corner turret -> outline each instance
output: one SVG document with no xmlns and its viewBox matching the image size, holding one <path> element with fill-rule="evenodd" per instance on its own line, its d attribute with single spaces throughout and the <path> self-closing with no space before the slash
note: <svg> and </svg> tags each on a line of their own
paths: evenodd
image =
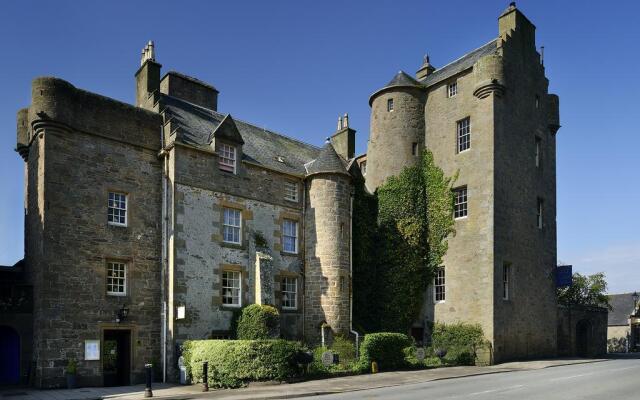
<svg viewBox="0 0 640 400">
<path fill-rule="evenodd" d="M 350 330 L 350 299 L 351 281 L 350 268 L 351 202 L 352 187 L 351 178 L 345 167 L 344 161 L 329 141 L 322 149 L 316 159 L 307 165 L 305 219 L 305 300 L 304 337 L 307 342 L 319 342 L 322 329 L 329 328 L 332 334 L 348 335 Z"/>
<path fill-rule="evenodd" d="M 418 159 L 424 147 L 425 127 L 425 116 L 426 91 L 423 85 L 404 72 L 400 70 L 389 83 L 371 96 L 369 102 L 371 110 L 370 136 L 367 154 L 366 188 L 372 193 L 391 176 L 398 175 L 404 167 L 414 164 Z"/>
</svg>

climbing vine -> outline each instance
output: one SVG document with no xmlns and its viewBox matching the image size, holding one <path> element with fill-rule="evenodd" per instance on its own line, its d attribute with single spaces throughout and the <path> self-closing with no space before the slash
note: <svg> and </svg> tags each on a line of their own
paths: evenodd
<svg viewBox="0 0 640 400">
<path fill-rule="evenodd" d="M 432 154 L 427 151 L 418 164 L 406 168 L 397 176 L 389 178 L 377 191 L 375 195 L 368 195 L 362 187 L 356 189 L 354 207 L 354 319 L 363 331 L 387 331 L 406 332 L 417 317 L 423 304 L 427 286 L 447 250 L 447 237 L 454 232 L 452 184 L 456 177 L 446 178 L 441 169 L 435 165 Z"/>
</svg>

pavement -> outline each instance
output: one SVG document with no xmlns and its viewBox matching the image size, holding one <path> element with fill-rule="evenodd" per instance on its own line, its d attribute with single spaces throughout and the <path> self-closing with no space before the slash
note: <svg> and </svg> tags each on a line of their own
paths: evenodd
<svg viewBox="0 0 640 400">
<path fill-rule="evenodd" d="M 359 398 L 358 393 L 379 390 L 389 390 L 396 393 L 412 385 L 423 385 L 441 381 L 440 386 L 458 387 L 460 385 L 446 385 L 445 380 L 460 378 L 484 378 L 490 382 L 488 375 L 544 370 L 554 367 L 569 366 L 576 368 L 584 364 L 592 364 L 617 362 L 630 363 L 630 368 L 637 368 L 636 375 L 640 370 L 640 360 L 636 359 L 621 360 L 601 359 L 566 359 L 560 359 L 513 362 L 484 367 L 473 366 L 465 367 L 452 367 L 412 371 L 400 371 L 341 377 L 285 384 L 273 383 L 254 383 L 245 388 L 212 390 L 203 393 L 200 385 L 153 384 L 153 398 L 172 399 L 198 399 L 202 398 L 221 399 L 275 399 L 317 396 L 348 396 L 346 398 Z M 128 400 L 144 398 L 144 385 L 133 386 L 67 389 L 39 390 L 28 388 L 12 388 L 0 390 L 0 400 L 86 400 L 107 399 Z M 349 397 L 348 393 L 352 393 L 354 397 Z"/>
</svg>

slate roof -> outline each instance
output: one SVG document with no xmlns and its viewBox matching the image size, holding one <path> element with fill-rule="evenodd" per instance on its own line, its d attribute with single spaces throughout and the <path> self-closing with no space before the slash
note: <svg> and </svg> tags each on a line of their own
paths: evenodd
<svg viewBox="0 0 640 400">
<path fill-rule="evenodd" d="M 296 175 L 304 175 L 306 171 L 304 165 L 317 158 L 320 152 L 320 148 L 233 118 L 233 120 L 244 141 L 242 149 L 243 155 L 243 160 L 285 173 Z M 226 115 L 182 100 L 168 95 L 162 95 L 161 105 L 167 119 L 171 118 L 173 129 L 177 128 L 176 133 L 176 140 L 195 147 L 211 150 L 211 140 L 212 136 Z"/>
<path fill-rule="evenodd" d="M 384 87 L 403 86 L 415 86 L 419 87 L 422 85 L 418 81 L 403 71 L 399 71 L 389 83 Z"/>
<path fill-rule="evenodd" d="M 427 87 L 431 86 L 459 73 L 473 66 L 477 60 L 484 56 L 494 53 L 497 49 L 497 39 L 494 39 L 489 42 L 454 61 L 436 70 L 420 81 L 420 83 Z"/>
<path fill-rule="evenodd" d="M 619 294 L 609 295 L 609 301 L 612 308 L 608 314 L 608 326 L 623 325 L 628 325 L 629 316 L 634 312 L 634 302 L 632 297 L 632 293 L 625 293 L 623 294 Z"/>
<path fill-rule="evenodd" d="M 307 172 L 307 176 L 320 173 L 339 173 L 348 175 L 344 161 L 337 153 L 331 143 L 326 143 L 317 158 L 317 159 L 306 165 Z"/>
</svg>

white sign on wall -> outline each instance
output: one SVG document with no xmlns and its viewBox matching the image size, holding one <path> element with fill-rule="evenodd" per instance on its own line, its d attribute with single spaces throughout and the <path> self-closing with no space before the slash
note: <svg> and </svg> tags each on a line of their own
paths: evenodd
<svg viewBox="0 0 640 400">
<path fill-rule="evenodd" d="M 177 314 L 176 319 L 183 319 L 185 318 L 186 310 L 186 306 L 182 305 L 177 307 Z"/>
<path fill-rule="evenodd" d="M 100 360 L 100 340 L 85 340 L 85 360 Z"/>
</svg>

